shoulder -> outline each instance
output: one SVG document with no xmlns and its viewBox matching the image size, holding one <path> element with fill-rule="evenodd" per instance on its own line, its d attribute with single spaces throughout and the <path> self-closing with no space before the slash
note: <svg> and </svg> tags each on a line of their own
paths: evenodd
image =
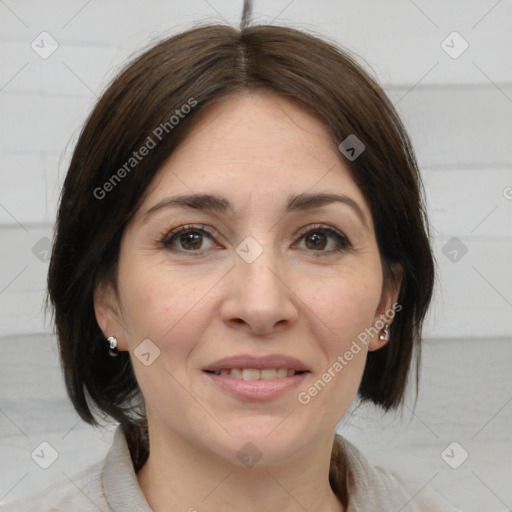
<svg viewBox="0 0 512 512">
<path fill-rule="evenodd" d="M 0 512 L 108 512 L 115 511 L 152 512 L 139 486 L 132 462 L 128 445 L 123 430 L 119 424 L 114 434 L 112 445 L 105 458 L 62 484 L 55 485 L 49 488 L 41 494 L 1 506 Z"/>
<path fill-rule="evenodd" d="M 348 493 L 348 512 L 364 512 L 379 509 L 389 510 L 395 508 L 404 512 L 457 512 L 457 510 L 440 496 L 426 485 L 410 481 L 401 477 L 395 473 L 372 463 L 353 445 L 338 434 L 337 441 L 341 448 L 340 452 L 345 458 L 344 463 L 346 470 L 346 486 Z"/>
<path fill-rule="evenodd" d="M 54 485 L 39 494 L 0 506 L 0 512 L 56 512 L 76 510 L 80 510 L 80 512 L 96 512 L 105 510 L 109 510 L 102 491 L 101 480 L 101 472 L 103 463 L 99 462 L 66 482 Z"/>
</svg>

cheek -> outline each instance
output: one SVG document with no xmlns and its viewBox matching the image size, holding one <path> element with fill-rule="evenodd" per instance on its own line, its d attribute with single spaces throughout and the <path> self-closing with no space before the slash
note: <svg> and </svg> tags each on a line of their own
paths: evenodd
<svg viewBox="0 0 512 512">
<path fill-rule="evenodd" d="M 318 319 L 314 324 L 329 335 L 324 339 L 330 350 L 341 350 L 346 344 L 351 342 L 359 333 L 372 324 L 381 297 L 382 277 L 379 265 L 366 266 L 364 271 L 355 268 L 345 269 L 337 275 L 323 281 L 314 287 L 314 292 L 305 288 L 303 294 L 311 312 L 315 314 Z"/>
<path fill-rule="evenodd" d="M 123 316 L 127 341 L 136 378 L 148 405 L 154 412 L 159 410 L 158 404 L 164 403 L 171 408 L 175 407 L 182 409 L 189 396 L 180 385 L 182 373 L 202 327 L 200 323 L 206 316 L 202 307 L 201 298 L 204 294 L 204 287 L 196 278 L 194 286 L 194 279 L 185 279 L 176 272 L 168 271 L 163 267 L 139 264 L 126 260 L 124 268 L 120 268 L 119 279 L 119 291 L 123 299 Z M 153 343 L 146 351 L 150 353 L 148 366 L 139 358 L 141 342 L 148 339 Z"/>
<path fill-rule="evenodd" d="M 310 294 L 305 301 L 309 306 L 309 325 L 314 326 L 313 337 L 316 344 L 315 349 L 322 352 L 322 365 L 317 370 L 315 377 L 306 384 L 297 397 L 299 403 L 309 415 L 322 417 L 325 424 L 334 428 L 345 414 L 356 396 L 365 366 L 368 346 L 357 337 L 373 324 L 374 315 L 379 303 L 382 283 L 379 272 L 357 273 L 354 268 L 352 272 L 344 273 L 336 279 L 331 279 L 316 287 L 314 294 Z"/>
<path fill-rule="evenodd" d="M 163 353 L 172 349 L 173 355 L 172 362 L 181 359 L 180 352 L 184 355 L 192 350 L 193 341 L 196 337 L 194 333 L 199 333 L 208 321 L 208 301 L 204 300 L 205 291 L 213 287 L 216 277 L 211 275 L 202 276 L 192 272 L 178 272 L 164 266 L 141 264 L 127 259 L 119 274 L 120 294 L 123 298 L 123 316 L 128 344 L 132 352 L 143 339 L 151 339 Z"/>
</svg>

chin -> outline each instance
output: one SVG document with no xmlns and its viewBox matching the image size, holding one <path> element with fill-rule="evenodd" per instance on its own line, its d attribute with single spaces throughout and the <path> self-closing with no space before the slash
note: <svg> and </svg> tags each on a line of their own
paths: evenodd
<svg viewBox="0 0 512 512">
<path fill-rule="evenodd" d="M 253 415 L 225 425 L 231 436 L 222 434 L 206 443 L 206 447 L 230 463 L 251 468 L 256 465 L 260 468 L 279 465 L 291 460 L 310 445 L 313 430 L 310 428 L 306 430 L 298 429 L 296 423 L 283 421 L 283 417 L 267 416 L 259 418 Z M 306 437 L 305 432 L 309 433 Z"/>
</svg>

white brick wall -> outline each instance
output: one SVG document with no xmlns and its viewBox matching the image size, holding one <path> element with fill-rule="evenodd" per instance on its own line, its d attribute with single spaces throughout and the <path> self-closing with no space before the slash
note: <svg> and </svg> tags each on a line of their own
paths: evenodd
<svg viewBox="0 0 512 512">
<path fill-rule="evenodd" d="M 414 472 L 418 477 L 431 476 L 440 463 L 440 445 L 469 435 L 468 423 L 476 428 L 505 406 L 493 422 L 494 437 L 474 446 L 472 469 L 455 475 L 442 469 L 441 489 L 454 488 L 453 499 L 466 510 L 503 510 L 512 503 L 510 491 L 510 439 L 503 418 L 510 420 L 512 385 L 510 376 L 512 323 L 512 198 L 512 126 L 512 4 L 506 1 L 376 0 L 357 2 L 327 0 L 255 1 L 254 18 L 263 23 L 284 23 L 323 34 L 361 55 L 396 103 L 412 137 L 422 169 L 434 234 L 440 284 L 427 327 L 429 357 L 439 381 L 421 381 L 425 394 L 418 406 L 442 434 L 435 440 L 424 440 L 420 421 L 409 425 L 404 441 L 397 440 L 397 425 L 387 428 L 394 442 L 374 431 L 370 440 L 361 438 L 369 452 L 409 472 L 415 457 L 422 456 L 421 470 Z M 56 354 L 48 350 L 50 326 L 46 324 L 41 311 L 47 266 L 31 249 L 43 238 L 50 238 L 61 184 L 77 132 L 102 89 L 123 62 L 151 40 L 188 28 L 193 21 L 226 21 L 238 23 L 242 2 L 222 0 L 193 0 L 188 2 L 113 0 L 107 2 L 10 0 L 0 3 L 0 345 L 3 356 L 0 362 L 0 455 L 8 461 L 0 466 L 0 500 L 26 471 L 30 476 L 8 495 L 8 500 L 59 479 L 59 474 L 36 472 L 32 461 L 23 457 L 29 445 L 4 412 L 21 424 L 30 438 L 63 429 L 53 420 L 70 412 L 60 387 L 46 412 L 33 381 L 12 383 L 18 374 L 4 372 L 14 365 L 21 376 L 57 375 Z M 58 50 L 47 59 L 40 58 L 29 45 L 44 30 L 59 42 Z M 455 60 L 441 48 L 441 42 L 455 30 L 469 42 L 469 48 Z M 469 249 L 460 261 L 453 263 L 443 252 L 444 245 L 455 236 Z M 78 428 L 77 442 L 90 440 L 93 454 L 103 453 L 106 440 L 88 429 Z M 464 391 L 483 394 L 473 404 Z M 52 368 L 42 366 L 38 355 L 48 357 Z M 473 372 L 460 370 L 467 360 L 472 362 Z M 75 469 L 90 461 L 78 456 Z M 18 340 L 34 358 L 19 351 Z M 488 484 L 489 490 L 474 476 L 473 471 Z M 61 443 L 62 452 L 74 449 Z M 437 389 L 450 389 L 449 397 Z"/>
</svg>

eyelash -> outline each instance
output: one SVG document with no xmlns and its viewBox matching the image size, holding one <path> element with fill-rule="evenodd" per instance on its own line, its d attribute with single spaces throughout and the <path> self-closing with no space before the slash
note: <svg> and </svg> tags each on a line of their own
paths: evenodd
<svg viewBox="0 0 512 512">
<path fill-rule="evenodd" d="M 181 235 L 192 232 L 204 235 L 213 240 L 216 234 L 212 229 L 205 225 L 197 225 L 189 224 L 170 231 L 166 231 L 160 235 L 158 242 L 165 248 L 172 251 L 186 253 L 198 257 L 204 255 L 204 251 L 196 250 L 175 249 L 170 246 Z M 318 251 L 313 250 L 307 251 L 312 253 L 315 257 L 320 257 L 344 251 L 348 251 L 352 250 L 352 245 L 348 238 L 337 230 L 331 227 L 320 224 L 309 226 L 299 233 L 299 240 L 302 240 L 307 234 L 321 233 L 332 236 L 337 241 L 338 247 L 332 250 L 326 251 Z"/>
</svg>

